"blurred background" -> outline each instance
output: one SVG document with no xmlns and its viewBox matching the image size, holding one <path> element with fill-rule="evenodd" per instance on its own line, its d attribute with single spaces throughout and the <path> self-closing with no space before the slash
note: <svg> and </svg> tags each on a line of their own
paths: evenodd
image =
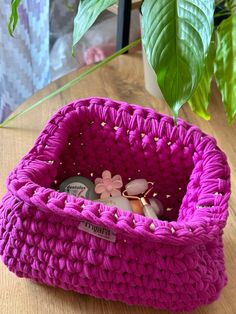
<svg viewBox="0 0 236 314">
<path fill-rule="evenodd" d="M 19 16 L 18 23 L 14 33 L 14 39 L 9 35 L 7 27 L 9 20 L 11 9 L 11 2 L 0 0 L 1 7 L 0 14 L 0 123 L 19 105 L 26 99 L 38 90 L 69 72 L 79 68 L 85 65 L 89 65 L 100 61 L 115 51 L 116 47 L 117 15 L 117 9 L 111 7 L 110 9 L 101 14 L 95 23 L 78 44 L 76 48 L 76 59 L 72 55 L 72 42 L 73 22 L 74 16 L 78 6 L 78 0 L 66 0 L 62 1 L 50 0 L 22 0 L 18 12 Z M 140 37 L 140 33 L 139 10 L 132 10 L 131 17 L 130 41 L 134 40 Z"/>
</svg>

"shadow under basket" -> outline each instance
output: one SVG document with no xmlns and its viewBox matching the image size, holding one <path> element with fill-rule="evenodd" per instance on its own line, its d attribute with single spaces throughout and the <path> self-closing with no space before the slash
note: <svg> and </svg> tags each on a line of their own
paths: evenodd
<svg viewBox="0 0 236 314">
<path fill-rule="evenodd" d="M 217 299 L 227 280 L 225 273 L 222 236 L 228 213 L 227 209 L 230 192 L 230 173 L 225 154 L 218 148 L 214 139 L 204 134 L 197 128 L 180 119 L 175 124 L 172 118 L 159 114 L 151 109 L 103 98 L 93 98 L 75 100 L 63 107 L 53 116 L 39 136 L 32 148 L 9 175 L 7 183 L 7 192 L 2 201 L 0 209 L 0 252 L 3 261 L 9 269 L 21 277 L 26 277 L 41 283 L 106 299 L 176 311 L 189 311 L 203 304 L 207 304 Z M 155 182 L 154 192 L 165 207 L 163 219 L 153 219 L 59 192 L 58 187 L 62 181 L 71 176 L 80 175 L 93 179 L 100 176 L 104 169 L 121 175 L 125 185 L 130 179 L 143 178 Z M 96 236 L 99 232 L 107 235 L 107 239 Z M 87 231 L 80 228 L 81 224 L 87 227 Z"/>
</svg>

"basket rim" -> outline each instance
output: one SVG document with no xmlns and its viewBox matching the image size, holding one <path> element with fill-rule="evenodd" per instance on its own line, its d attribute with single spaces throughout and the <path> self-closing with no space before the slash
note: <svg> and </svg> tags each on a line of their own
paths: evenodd
<svg viewBox="0 0 236 314">
<path fill-rule="evenodd" d="M 230 195 L 230 173 L 225 154 L 217 147 L 215 139 L 205 134 L 198 128 L 178 118 L 175 126 L 173 119 L 166 115 L 157 113 L 153 109 L 100 97 L 89 97 L 91 98 L 78 99 L 66 105 L 54 114 L 38 137 L 32 148 L 22 159 L 16 168 L 9 175 L 7 184 L 9 192 L 18 199 L 41 210 L 59 215 L 70 217 L 79 221 L 87 221 L 110 229 L 116 233 L 122 233 L 127 236 L 137 239 L 143 239 L 155 242 L 164 242 L 173 245 L 197 244 L 214 239 L 225 225 L 228 214 L 227 208 Z M 88 115 L 93 110 L 99 111 L 98 118 L 103 120 L 104 114 L 110 110 L 110 119 L 116 120 L 116 125 L 123 125 L 124 121 L 120 115 L 129 114 L 132 120 L 142 117 L 146 121 L 150 119 L 158 124 L 158 135 L 170 133 L 175 128 L 180 128 L 186 136 L 182 139 L 185 145 L 191 142 L 194 133 L 195 141 L 195 149 L 199 149 L 206 153 L 205 164 L 209 165 L 211 161 L 222 161 L 218 165 L 219 171 L 225 171 L 225 179 L 221 178 L 212 174 L 200 182 L 206 182 L 210 180 L 217 186 L 222 185 L 222 194 L 212 195 L 211 191 L 202 190 L 198 197 L 198 202 L 203 202 L 194 213 L 190 220 L 174 221 L 168 222 L 149 218 L 130 212 L 126 212 L 117 208 L 109 206 L 56 191 L 50 188 L 42 187 L 30 179 L 32 168 L 35 172 L 34 162 L 40 162 L 46 167 L 53 167 L 57 168 L 58 160 L 50 159 L 54 156 L 47 154 L 43 149 L 35 153 L 36 147 L 41 143 L 46 131 L 50 129 L 48 138 L 43 140 L 45 146 L 49 138 L 55 136 L 63 124 L 66 118 L 71 119 L 71 115 L 76 114 L 78 117 L 78 110 L 85 110 Z M 186 196 L 190 188 L 191 177 L 187 187 L 186 194 L 182 201 L 180 212 L 184 209 Z M 58 147 L 53 155 L 56 156 L 60 147 Z M 155 226 L 154 230 L 150 229 L 151 223 Z"/>
</svg>

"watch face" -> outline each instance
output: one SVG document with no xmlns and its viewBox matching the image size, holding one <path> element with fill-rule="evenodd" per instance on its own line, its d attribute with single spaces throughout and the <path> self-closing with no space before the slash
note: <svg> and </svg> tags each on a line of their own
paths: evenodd
<svg viewBox="0 0 236 314">
<path fill-rule="evenodd" d="M 78 197 L 86 198 L 87 197 L 87 193 L 88 189 L 83 183 L 75 182 L 71 182 L 73 183 L 69 183 L 65 188 L 65 192 L 71 195 Z"/>
</svg>

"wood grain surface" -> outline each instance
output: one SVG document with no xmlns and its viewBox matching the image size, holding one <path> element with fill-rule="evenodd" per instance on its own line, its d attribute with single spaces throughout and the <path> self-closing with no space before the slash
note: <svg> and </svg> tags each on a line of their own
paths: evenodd
<svg viewBox="0 0 236 314">
<path fill-rule="evenodd" d="M 61 106 L 77 98 L 92 96 L 103 96 L 151 107 L 162 113 L 171 114 L 167 106 L 148 94 L 144 89 L 142 59 L 141 54 L 123 55 L 89 76 L 78 84 L 21 117 L 10 123 L 7 127 L 0 129 L 0 198 L 4 194 L 6 177 L 11 169 L 17 164 L 20 159 L 31 147 L 42 128 L 53 113 Z M 4 265 L 0 262 L 0 314 L 98 314 L 144 314 L 165 313 L 169 312 L 134 306 L 128 306 L 119 302 L 106 301 L 79 294 L 32 283 L 30 280 L 20 279 L 8 271 Z M 181 111 L 180 116 L 199 127 L 204 131 L 217 139 L 220 148 L 227 154 L 232 173 L 232 192 L 229 209 L 230 214 L 224 236 L 225 258 L 228 277 L 228 284 L 222 292 L 221 297 L 211 305 L 202 307 L 192 313 L 197 314 L 236 314 L 236 197 L 235 193 L 236 187 L 236 123 L 229 127 L 225 116 L 219 93 L 213 85 L 213 95 L 211 100 L 210 111 L 213 118 L 209 121 L 205 121 L 193 114 L 186 105 Z M 25 108 L 43 96 L 61 86 L 79 74 L 81 70 L 67 75 L 48 86 L 33 96 L 21 105 L 20 109 Z"/>
</svg>

